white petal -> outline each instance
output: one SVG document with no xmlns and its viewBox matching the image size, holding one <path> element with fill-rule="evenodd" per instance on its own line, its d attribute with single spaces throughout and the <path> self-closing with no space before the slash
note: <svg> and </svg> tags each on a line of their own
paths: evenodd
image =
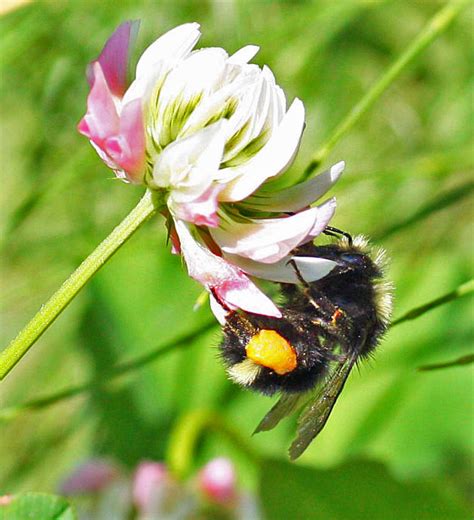
<svg viewBox="0 0 474 520">
<path fill-rule="evenodd" d="M 127 90 L 123 98 L 123 104 L 126 104 L 135 99 L 140 98 L 145 107 L 156 85 L 161 83 L 168 73 L 176 64 L 187 56 L 199 39 L 200 35 L 198 23 L 189 23 L 177 27 L 169 31 L 159 38 L 145 50 L 138 62 L 136 72 L 136 77 Z"/>
<path fill-rule="evenodd" d="M 150 74 L 155 65 L 162 60 L 171 61 L 177 61 L 182 59 L 188 55 L 196 44 L 200 37 L 199 24 L 195 23 L 188 23 L 179 26 L 167 32 L 159 38 L 145 50 L 138 62 L 135 76 L 139 77 Z"/>
<path fill-rule="evenodd" d="M 262 73 L 267 82 L 271 85 L 272 95 L 272 105 L 270 113 L 272 119 L 268 122 L 272 128 L 276 128 L 281 122 L 285 114 L 286 110 L 286 97 L 284 91 L 276 83 L 275 78 L 270 68 L 265 65 L 263 68 Z"/>
<path fill-rule="evenodd" d="M 162 82 L 167 73 L 173 65 L 173 63 L 165 60 L 156 63 L 153 67 L 153 70 L 150 74 L 138 77 L 131 83 L 122 100 L 122 104 L 125 105 L 136 99 L 141 99 L 144 107 L 145 107 L 156 85 Z"/>
<path fill-rule="evenodd" d="M 221 200 L 230 201 L 240 201 L 252 193 L 266 180 L 277 175 L 285 170 L 291 163 L 298 149 L 304 125 L 304 105 L 299 99 L 295 99 L 282 121 L 265 146 L 257 153 L 255 157 L 244 164 L 236 168 L 240 175 L 227 185 L 221 196 Z"/>
<path fill-rule="evenodd" d="M 232 129 L 228 139 L 228 143 L 224 161 L 227 161 L 235 157 L 242 149 L 246 147 L 253 138 L 258 136 L 262 129 L 269 106 L 268 96 L 266 93 L 267 88 L 260 74 L 248 87 L 243 94 L 239 98 L 237 109 L 230 119 L 230 126 Z M 231 139 L 234 135 L 238 135 L 238 139 Z M 233 146 L 229 146 L 231 141 Z M 227 169 L 222 171 L 227 173 Z M 228 177 L 225 173 L 224 178 Z"/>
<path fill-rule="evenodd" d="M 288 261 L 294 259 L 300 273 L 305 281 L 309 283 L 322 278 L 328 274 L 337 264 L 336 262 L 326 259 L 314 257 L 297 257 L 287 256 L 274 263 L 266 264 L 236 255 L 229 254 L 225 254 L 225 258 L 229 259 L 232 263 L 236 265 L 249 275 L 259 278 L 284 283 L 300 283 L 293 267 Z"/>
<path fill-rule="evenodd" d="M 317 206 L 318 211 L 318 215 L 315 221 L 313 226 L 308 234 L 308 238 L 312 239 L 322 233 L 335 213 L 336 207 L 336 198 L 332 198 Z"/>
<path fill-rule="evenodd" d="M 259 47 L 255 45 L 247 45 L 237 51 L 229 57 L 228 62 L 234 64 L 245 64 L 249 62 L 259 51 Z"/>
<path fill-rule="evenodd" d="M 174 199 L 183 202 L 197 198 L 210 186 L 218 172 L 220 162 L 222 158 L 225 142 L 225 120 L 221 120 L 193 134 L 189 137 L 176 141 L 167 146 L 155 162 L 153 173 L 153 180 L 156 187 L 172 188 Z"/>
<path fill-rule="evenodd" d="M 168 75 L 163 85 L 160 95 L 159 104 L 161 108 L 161 112 L 166 109 L 167 105 L 179 96 L 186 100 L 200 94 L 207 95 L 221 86 L 225 68 L 226 61 L 228 57 L 227 53 L 221 48 L 206 48 L 193 52 L 185 59 L 180 62 Z"/>
<path fill-rule="evenodd" d="M 226 103 L 230 100 L 237 102 L 237 107 L 236 112 L 229 118 L 228 137 L 234 134 L 237 129 L 245 123 L 249 116 L 246 112 L 241 118 L 240 115 L 245 107 L 246 99 L 250 94 L 258 85 L 260 75 L 257 67 L 255 67 L 245 73 L 240 75 L 236 80 L 226 83 L 226 79 L 224 78 L 222 87 L 215 92 L 201 100 L 195 109 L 189 117 L 183 128 L 182 132 L 183 136 L 203 126 L 225 107 Z"/>
<path fill-rule="evenodd" d="M 253 220 L 246 223 L 235 222 L 230 220 L 226 222 L 222 219 L 221 227 L 210 230 L 212 236 L 223 252 L 244 256 L 259 262 L 273 263 L 285 256 L 293 249 L 299 245 L 313 238 L 324 229 L 335 211 L 335 201 L 331 200 L 319 207 L 311 208 L 291 216 L 274 219 Z"/>
<path fill-rule="evenodd" d="M 337 181 L 341 176 L 345 166 L 344 161 L 340 161 L 329 169 L 313 178 L 301 183 L 276 192 L 271 190 L 265 191 L 265 186 L 243 202 L 244 206 L 261 211 L 290 212 L 297 211 L 308 206 L 313 203 L 326 193 Z"/>
<path fill-rule="evenodd" d="M 239 123 L 234 130 L 235 132 L 239 131 L 239 138 L 231 147 L 227 146 L 224 163 L 237 157 L 237 164 L 247 162 L 252 157 L 238 157 L 238 154 L 253 140 L 259 138 L 261 148 L 265 145 L 271 137 L 274 130 L 278 127 L 285 111 L 284 99 L 281 107 L 280 89 L 275 83 L 274 77 L 268 67 L 264 67 L 262 71 L 259 71 L 259 78 L 258 89 L 251 93 L 251 97 L 240 100 L 238 109 L 231 119 L 231 123 L 239 117 Z M 235 175 L 231 177 L 228 170 L 225 168 L 224 172 L 227 177 L 227 182 L 236 177 Z M 243 126 L 244 132 L 240 131 Z"/>
</svg>

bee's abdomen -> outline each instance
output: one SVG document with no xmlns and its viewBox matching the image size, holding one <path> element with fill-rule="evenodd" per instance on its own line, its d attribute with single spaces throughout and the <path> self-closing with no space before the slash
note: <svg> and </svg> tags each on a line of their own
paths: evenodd
<svg viewBox="0 0 474 520">
<path fill-rule="evenodd" d="M 302 392 L 314 387 L 326 373 L 330 364 L 334 359 L 334 351 L 337 341 L 329 336 L 325 330 L 311 321 L 306 314 L 289 309 L 283 309 L 283 319 L 278 319 L 250 314 L 231 313 L 224 328 L 224 337 L 220 347 L 221 355 L 226 365 L 229 376 L 237 383 L 268 395 L 281 391 L 293 393 Z"/>
</svg>

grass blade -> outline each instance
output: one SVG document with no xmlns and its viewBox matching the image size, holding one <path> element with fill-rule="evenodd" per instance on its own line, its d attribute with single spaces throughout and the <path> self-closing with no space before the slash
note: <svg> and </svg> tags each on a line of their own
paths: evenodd
<svg viewBox="0 0 474 520">
<path fill-rule="evenodd" d="M 404 70 L 410 64 L 448 27 L 468 2 L 468 0 L 459 0 L 451 2 L 436 13 L 417 37 L 362 98 L 336 127 L 325 142 L 313 156 L 303 175 L 301 180 L 308 178 L 312 173 L 325 159 L 337 143 L 368 111 L 388 88 Z"/>
</svg>

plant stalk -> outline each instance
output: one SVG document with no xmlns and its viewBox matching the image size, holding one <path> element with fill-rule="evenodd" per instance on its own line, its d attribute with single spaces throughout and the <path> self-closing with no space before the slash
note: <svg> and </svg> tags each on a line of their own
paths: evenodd
<svg viewBox="0 0 474 520">
<path fill-rule="evenodd" d="M 4 378 L 28 351 L 31 347 L 61 313 L 91 278 L 133 234 L 143 223 L 159 209 L 156 203 L 152 192 L 147 191 L 136 206 L 127 216 L 93 252 L 89 255 L 40 309 L 27 325 L 23 328 L 13 341 L 0 354 L 0 381 Z"/>
<path fill-rule="evenodd" d="M 440 35 L 451 23 L 461 11 L 469 2 L 469 0 L 453 0 L 438 11 L 414 40 L 408 47 L 359 101 L 342 121 L 337 125 L 328 138 L 314 155 L 302 176 L 301 181 L 307 179 L 321 164 L 327 157 L 341 137 L 347 133 L 367 112 L 408 65 Z"/>
</svg>

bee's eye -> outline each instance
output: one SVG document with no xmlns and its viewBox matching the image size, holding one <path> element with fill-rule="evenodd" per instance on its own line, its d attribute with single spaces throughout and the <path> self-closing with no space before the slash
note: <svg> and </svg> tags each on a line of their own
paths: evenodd
<svg viewBox="0 0 474 520">
<path fill-rule="evenodd" d="M 343 261 L 353 265 L 362 265 L 364 262 L 364 255 L 359 254 L 355 253 L 344 253 L 340 256 Z"/>
</svg>

